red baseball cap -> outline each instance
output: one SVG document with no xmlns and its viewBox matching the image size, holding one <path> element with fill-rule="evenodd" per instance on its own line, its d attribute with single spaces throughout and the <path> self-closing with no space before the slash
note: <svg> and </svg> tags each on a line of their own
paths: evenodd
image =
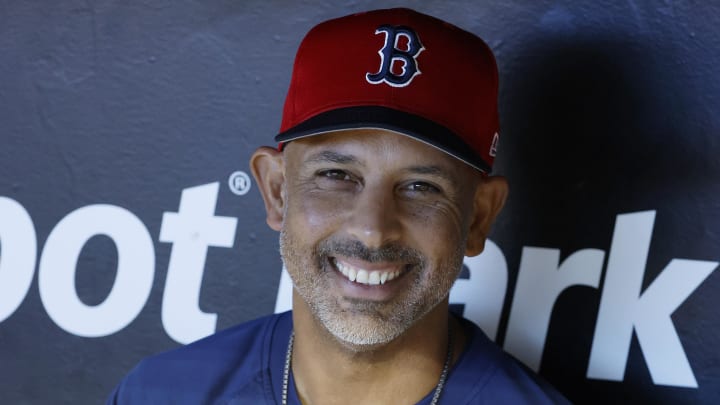
<svg viewBox="0 0 720 405">
<path fill-rule="evenodd" d="M 380 128 L 406 135 L 437 148 L 485 173 L 491 172 L 497 146 L 499 125 L 497 104 L 498 76 L 495 58 L 485 42 L 473 34 L 436 18 L 406 8 L 398 8 L 365 12 L 335 19 L 317 25 L 303 39 L 296 56 L 290 85 L 285 103 L 280 133 L 275 137 L 281 148 L 289 141 L 328 132 L 364 128 Z"/>
</svg>

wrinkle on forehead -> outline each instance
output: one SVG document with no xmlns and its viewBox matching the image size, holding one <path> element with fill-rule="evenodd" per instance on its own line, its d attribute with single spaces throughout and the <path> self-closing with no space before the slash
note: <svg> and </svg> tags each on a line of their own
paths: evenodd
<svg viewBox="0 0 720 405">
<path fill-rule="evenodd" d="M 353 164 L 362 165 L 362 162 L 358 158 L 353 155 L 349 155 L 329 150 L 325 150 L 318 153 L 311 155 L 305 162 L 312 163 L 324 163 L 328 162 L 342 164 Z"/>
</svg>

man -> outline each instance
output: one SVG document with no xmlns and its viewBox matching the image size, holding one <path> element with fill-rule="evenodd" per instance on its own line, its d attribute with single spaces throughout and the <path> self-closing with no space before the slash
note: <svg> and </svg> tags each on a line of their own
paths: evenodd
<svg viewBox="0 0 720 405">
<path fill-rule="evenodd" d="M 469 321 L 448 315 L 448 294 L 462 267 L 463 257 L 481 254 L 489 229 L 505 200 L 508 186 L 503 178 L 489 176 L 498 141 L 497 70 L 492 52 L 480 38 L 434 18 L 404 8 L 363 13 L 325 22 L 309 32 L 298 50 L 278 141 L 279 148 L 260 147 L 249 162 L 265 203 L 268 226 L 280 232 L 281 255 L 294 283 L 293 312 L 266 317 L 227 330 L 180 349 L 145 360 L 124 379 L 110 398 L 109 403 L 376 404 L 560 403 L 566 400 L 499 350 Z"/>
</svg>

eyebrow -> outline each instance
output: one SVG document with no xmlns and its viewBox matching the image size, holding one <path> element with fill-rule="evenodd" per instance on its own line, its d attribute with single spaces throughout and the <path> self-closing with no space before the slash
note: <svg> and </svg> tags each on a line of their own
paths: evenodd
<svg viewBox="0 0 720 405">
<path fill-rule="evenodd" d="M 306 161 L 306 163 L 328 163 L 364 165 L 356 156 L 349 154 L 345 154 L 333 151 L 327 150 L 312 154 Z M 444 168 L 440 166 L 432 165 L 419 165 L 406 168 L 405 171 L 409 173 L 435 176 L 454 183 L 459 180 Z"/>
<path fill-rule="evenodd" d="M 324 151 L 311 155 L 305 162 L 312 163 L 324 163 L 351 164 L 361 164 L 360 160 L 353 155 L 344 154 L 332 151 Z"/>
<path fill-rule="evenodd" d="M 416 174 L 430 175 L 442 178 L 448 181 L 453 182 L 457 181 L 456 177 L 443 168 L 439 166 L 429 165 L 425 165 L 421 166 L 415 166 L 409 167 L 406 171 Z"/>
</svg>

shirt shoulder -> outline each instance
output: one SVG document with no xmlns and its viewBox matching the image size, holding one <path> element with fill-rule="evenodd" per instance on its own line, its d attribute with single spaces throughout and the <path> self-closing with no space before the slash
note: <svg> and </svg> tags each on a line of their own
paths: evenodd
<svg viewBox="0 0 720 405">
<path fill-rule="evenodd" d="M 458 397 L 454 403 L 473 404 L 496 404 L 501 403 L 524 404 L 567 404 L 571 403 L 541 377 L 504 352 L 494 343 L 488 339 L 480 329 L 469 321 L 464 321 L 470 336 L 470 340 L 468 346 L 453 372 L 463 384 L 465 389 L 469 388 L 463 401 Z"/>
<path fill-rule="evenodd" d="M 118 385 L 108 400 L 108 404 L 171 404 L 229 403 L 239 396 L 256 399 L 258 403 L 263 403 L 268 396 L 270 387 L 267 373 L 272 333 L 279 322 L 289 322 L 289 313 L 267 316 L 235 326 L 185 346 L 149 357 L 141 361 Z"/>
</svg>

